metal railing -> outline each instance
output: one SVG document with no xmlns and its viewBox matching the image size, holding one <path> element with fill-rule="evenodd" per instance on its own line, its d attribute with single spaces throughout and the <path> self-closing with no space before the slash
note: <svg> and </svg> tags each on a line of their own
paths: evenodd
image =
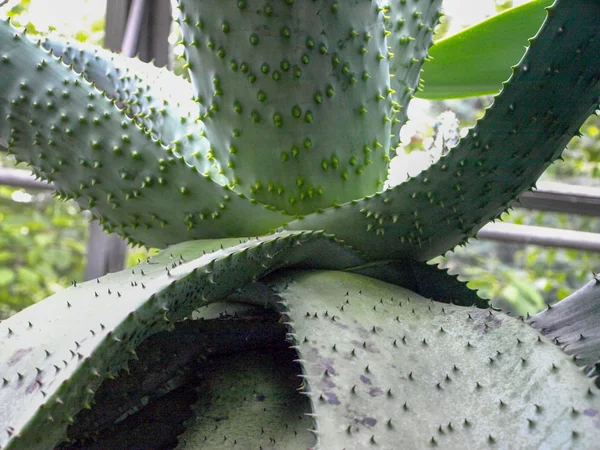
<svg viewBox="0 0 600 450">
<path fill-rule="evenodd" d="M 483 227 L 476 236 L 481 239 L 512 243 L 529 244 L 543 246 L 580 250 L 600 253 L 600 233 L 594 233 L 572 230 L 506 223 L 490 223 Z M 512 203 L 512 207 L 552 212 L 557 212 L 583 216 L 600 217 L 600 188 L 574 185 L 552 182 L 538 182 L 536 191 L 526 191 L 521 194 L 518 202 Z"/>
</svg>

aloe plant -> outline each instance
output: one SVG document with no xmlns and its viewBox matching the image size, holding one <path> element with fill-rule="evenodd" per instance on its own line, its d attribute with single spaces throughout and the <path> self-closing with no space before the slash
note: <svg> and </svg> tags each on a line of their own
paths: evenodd
<svg viewBox="0 0 600 450">
<path fill-rule="evenodd" d="M 557 0 L 512 75 L 481 120 L 456 147 L 420 175 L 384 191 L 390 151 L 396 145 L 410 99 L 416 94 L 442 4 L 437 0 L 271 2 L 179 0 L 180 22 L 191 85 L 166 71 L 106 52 L 51 40 L 33 41 L 7 23 L 0 23 L 0 142 L 39 176 L 53 182 L 60 197 L 71 198 L 93 213 L 107 231 L 117 232 L 132 242 L 165 249 L 133 269 L 74 286 L 0 322 L 0 448 L 397 448 L 424 448 L 438 445 L 451 448 L 593 448 L 599 437 L 597 376 L 599 279 L 560 305 L 527 321 L 504 316 L 453 276 L 425 262 L 468 241 L 486 223 L 497 218 L 522 191 L 530 188 L 598 105 L 600 90 L 599 31 L 600 3 L 581 0 Z"/>
</svg>

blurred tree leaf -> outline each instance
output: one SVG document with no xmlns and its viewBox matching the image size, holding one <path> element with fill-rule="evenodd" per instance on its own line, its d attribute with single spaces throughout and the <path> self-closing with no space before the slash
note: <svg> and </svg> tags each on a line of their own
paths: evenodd
<svg viewBox="0 0 600 450">
<path fill-rule="evenodd" d="M 15 275 L 13 271 L 7 268 L 0 268 L 0 287 L 9 285 L 15 278 Z"/>
</svg>

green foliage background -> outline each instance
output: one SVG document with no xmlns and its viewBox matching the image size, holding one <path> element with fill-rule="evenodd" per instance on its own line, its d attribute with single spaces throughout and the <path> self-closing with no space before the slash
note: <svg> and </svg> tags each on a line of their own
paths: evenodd
<svg viewBox="0 0 600 450">
<path fill-rule="evenodd" d="M 27 199 L 24 190 L 0 186 L 0 320 L 35 302 L 40 300 L 67 286 L 74 280 L 82 280 L 85 265 L 88 216 L 80 211 L 75 203 L 57 201 L 49 192 L 29 191 L 30 202 L 19 202 L 14 199 Z M 580 252 L 572 250 L 501 244 L 488 241 L 473 241 L 468 245 L 434 261 L 469 280 L 469 286 L 480 290 L 480 294 L 493 299 L 496 306 L 522 316 L 543 309 L 545 305 L 562 299 L 589 279 L 592 271 L 600 271 L 600 254 Z M 584 185 L 600 185 L 600 119 L 592 116 L 582 128 L 583 138 L 572 141 L 564 155 L 565 161 L 552 166 L 545 175 L 544 179 Z M 504 220 L 508 222 L 594 232 L 600 233 L 600 219 L 522 210 L 516 210 L 504 215 Z M 27 28 L 31 35 L 39 33 L 35 26 L 26 19 L 31 0 L 23 0 L 7 12 L 14 23 Z M 103 21 L 93 22 L 92 30 L 81 30 L 69 38 L 101 45 L 104 25 Z M 461 126 L 470 126 L 483 111 L 473 107 L 473 100 L 467 100 L 454 106 L 471 112 L 462 116 Z M 148 255 L 147 249 L 129 250 L 127 265 L 131 266 Z M 407 150 L 419 147 L 423 138 L 433 133 L 430 126 L 424 136 L 417 136 Z M 0 167 L 14 167 L 13 160 L 0 152 Z M 444 20 L 437 31 L 437 38 L 441 38 L 448 28 L 448 22 Z M 495 2 L 499 11 L 511 6 L 513 2 Z M 175 62 L 174 70 L 180 73 L 180 66 Z"/>
<path fill-rule="evenodd" d="M 14 202 L 12 198 L 17 189 L 0 186 L 0 318 L 6 317 L 12 313 L 59 290 L 73 279 L 82 277 L 85 261 L 86 222 L 76 206 L 70 203 L 58 202 L 47 192 L 33 194 L 29 203 Z"/>
</svg>

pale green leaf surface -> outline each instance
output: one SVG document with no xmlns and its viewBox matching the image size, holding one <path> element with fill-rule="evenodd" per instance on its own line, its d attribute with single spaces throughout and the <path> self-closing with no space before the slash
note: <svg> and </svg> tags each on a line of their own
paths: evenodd
<svg viewBox="0 0 600 450">
<path fill-rule="evenodd" d="M 297 391 L 299 382 L 296 364 L 292 364 L 293 354 L 277 352 L 267 354 L 256 352 L 248 352 L 244 354 L 226 355 L 208 362 L 207 373 L 203 375 L 203 382 L 198 389 L 199 400 L 193 409 L 197 416 L 187 424 L 186 431 L 179 438 L 178 450 L 235 450 L 239 449 L 288 450 L 303 450 L 314 447 L 315 437 L 307 431 L 313 427 L 313 422 L 310 416 L 310 402 Z"/>
<path fill-rule="evenodd" d="M 533 327 L 540 329 L 541 333 L 551 338 L 556 339 L 556 343 L 560 345 L 567 354 L 574 355 L 577 363 L 585 367 L 586 372 L 599 374 L 600 366 L 595 367 L 600 360 L 600 276 L 596 275 L 595 279 L 568 297 L 545 310 L 531 317 L 530 321 Z"/>
<path fill-rule="evenodd" d="M 291 336 L 303 367 L 305 391 L 312 403 L 319 449 L 421 449 L 437 446 L 444 449 L 487 448 L 558 448 L 583 449 L 595 448 L 600 436 L 598 421 L 599 398 L 592 381 L 556 346 L 522 321 L 491 310 L 442 304 L 428 300 L 403 288 L 358 275 L 329 271 L 303 271 L 274 282 L 286 310 Z"/>
</svg>

